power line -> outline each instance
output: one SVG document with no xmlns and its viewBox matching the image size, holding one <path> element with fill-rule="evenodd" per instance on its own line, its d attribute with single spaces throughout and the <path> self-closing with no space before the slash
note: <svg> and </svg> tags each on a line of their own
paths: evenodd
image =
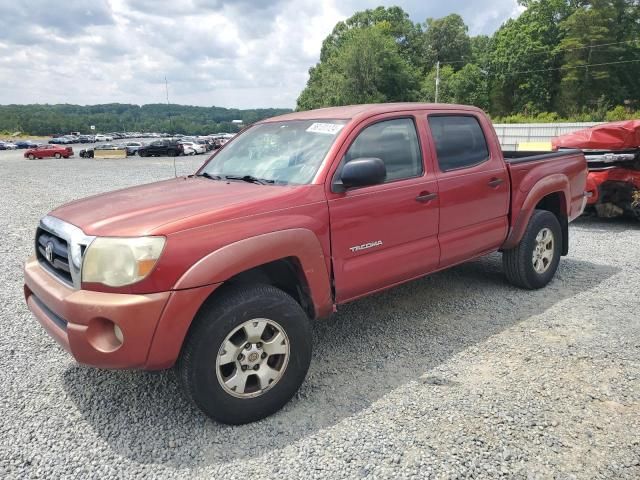
<svg viewBox="0 0 640 480">
<path fill-rule="evenodd" d="M 640 42 L 640 39 L 632 39 L 618 42 L 614 42 L 599 44 L 589 45 L 585 45 L 577 47 L 572 47 L 553 49 L 549 50 L 549 47 L 542 47 L 531 50 L 533 51 L 546 51 L 550 53 L 552 50 L 556 52 L 563 51 L 570 51 L 584 49 L 595 48 L 605 46 L 624 44 L 635 43 Z"/>
<path fill-rule="evenodd" d="M 636 60 L 631 60 L 611 62 L 600 63 L 594 64 L 589 64 L 573 66 L 564 66 L 556 68 L 541 69 L 524 71 L 508 72 L 501 72 L 501 73 L 509 75 L 532 73 L 540 72 L 555 71 L 567 69 L 571 69 L 586 68 L 619 64 L 623 64 L 634 63 L 640 62 L 640 59 L 634 59 Z"/>
<path fill-rule="evenodd" d="M 633 39 L 624 41 L 599 44 L 589 45 L 585 45 L 577 47 L 554 49 L 549 50 L 549 47 L 543 47 L 532 50 L 535 51 L 539 51 L 546 50 L 547 53 L 564 51 L 571 51 L 585 49 L 589 49 L 607 46 L 623 44 L 636 43 L 640 42 L 640 39 Z M 440 65 L 449 64 L 472 63 L 470 61 L 464 60 L 459 60 L 457 61 L 441 61 Z"/>
</svg>

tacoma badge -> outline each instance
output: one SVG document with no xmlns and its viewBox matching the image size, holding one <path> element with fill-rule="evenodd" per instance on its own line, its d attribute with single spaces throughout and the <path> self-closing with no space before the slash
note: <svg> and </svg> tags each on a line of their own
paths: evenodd
<svg viewBox="0 0 640 480">
<path fill-rule="evenodd" d="M 380 240 L 377 241 L 373 242 L 372 242 L 357 246 L 350 247 L 351 252 L 355 252 L 375 247 L 381 246 L 384 243 Z"/>
</svg>

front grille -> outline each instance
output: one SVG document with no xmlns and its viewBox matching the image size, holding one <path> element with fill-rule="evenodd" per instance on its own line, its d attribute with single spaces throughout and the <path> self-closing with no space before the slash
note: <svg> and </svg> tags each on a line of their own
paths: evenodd
<svg viewBox="0 0 640 480">
<path fill-rule="evenodd" d="M 73 286 L 73 281 L 70 270 L 69 261 L 68 245 L 67 241 L 52 233 L 39 227 L 36 233 L 36 255 L 41 265 L 49 271 L 67 283 Z M 46 253 L 49 249 L 49 255 Z"/>
</svg>

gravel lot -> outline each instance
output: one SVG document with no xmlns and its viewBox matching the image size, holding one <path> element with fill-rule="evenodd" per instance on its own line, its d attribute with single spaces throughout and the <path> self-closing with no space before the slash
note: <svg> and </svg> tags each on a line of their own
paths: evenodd
<svg viewBox="0 0 640 480">
<path fill-rule="evenodd" d="M 315 351 L 310 373 L 297 398 L 276 415 L 250 426 L 232 427 L 213 424 L 184 400 L 171 373 L 104 371 L 78 366 L 39 326 L 26 309 L 22 295 L 22 262 L 31 254 L 33 233 L 39 218 L 58 204 L 94 193 L 170 177 L 174 169 L 169 159 L 25 161 L 19 152 L 0 152 L 0 229 L 4 237 L 0 245 L 0 324 L 4 332 L 0 339 L 0 478 L 174 477 L 195 478 L 468 478 L 640 478 L 640 249 L 640 223 L 581 219 L 572 226 L 571 256 L 563 259 L 555 281 L 542 291 L 528 292 L 508 286 L 502 277 L 500 255 L 493 255 L 343 307 L 335 317 L 315 327 Z M 178 158 L 178 174 L 191 173 L 204 158 Z"/>
</svg>

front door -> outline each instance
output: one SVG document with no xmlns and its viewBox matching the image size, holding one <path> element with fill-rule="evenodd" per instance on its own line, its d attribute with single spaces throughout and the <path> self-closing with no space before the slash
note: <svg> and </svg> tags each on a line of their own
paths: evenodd
<svg viewBox="0 0 640 480">
<path fill-rule="evenodd" d="M 387 180 L 383 184 L 351 189 L 329 198 L 332 252 L 337 303 L 341 303 L 419 276 L 436 268 L 439 260 L 438 231 L 438 188 L 434 173 L 425 161 L 416 126 L 418 119 L 411 114 L 400 118 L 388 118 L 373 120 L 351 135 L 347 142 L 349 146 L 342 160 L 342 164 L 358 158 L 381 158 L 387 170 Z"/>
</svg>

